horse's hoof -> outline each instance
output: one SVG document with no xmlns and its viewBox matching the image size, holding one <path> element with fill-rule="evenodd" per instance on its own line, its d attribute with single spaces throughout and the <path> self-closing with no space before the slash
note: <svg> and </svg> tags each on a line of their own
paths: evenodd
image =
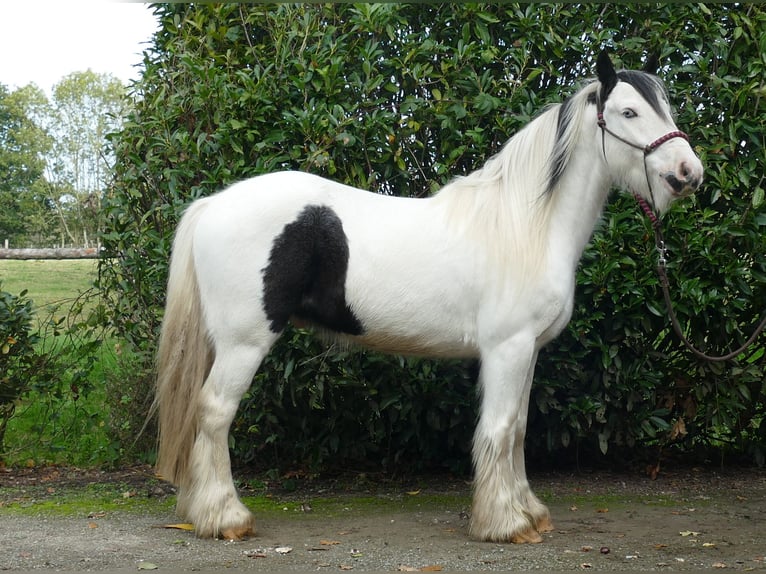
<svg viewBox="0 0 766 574">
<path fill-rule="evenodd" d="M 529 529 L 520 533 L 515 534 L 511 536 L 510 541 L 515 544 L 532 544 L 541 543 L 543 539 L 539 532 L 533 528 L 529 528 Z"/>
<path fill-rule="evenodd" d="M 543 533 L 552 532 L 554 528 L 550 516 L 545 516 L 537 521 L 535 528 L 539 533 Z"/>
<path fill-rule="evenodd" d="M 254 522 L 242 525 L 232 526 L 221 530 L 221 538 L 227 540 L 240 541 L 255 536 Z"/>
</svg>

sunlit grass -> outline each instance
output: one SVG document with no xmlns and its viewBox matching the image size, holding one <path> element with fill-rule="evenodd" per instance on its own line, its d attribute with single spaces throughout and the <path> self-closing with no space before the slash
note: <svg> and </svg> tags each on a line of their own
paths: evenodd
<svg viewBox="0 0 766 574">
<path fill-rule="evenodd" d="M 17 295 L 23 290 L 28 290 L 27 297 L 32 300 L 39 316 L 54 307 L 67 308 L 80 295 L 91 288 L 96 277 L 98 261 L 94 259 L 81 259 L 79 260 L 0 260 L 0 281 L 3 290 Z"/>
<path fill-rule="evenodd" d="M 53 260 L 35 261 L 0 260 L 0 281 L 2 290 L 18 295 L 25 289 L 36 313 L 41 339 L 37 347 L 40 354 L 66 357 L 69 350 L 90 341 L 102 342 L 84 358 L 67 359 L 62 362 L 63 367 L 54 380 L 46 380 L 43 387 L 30 389 L 17 403 L 14 416 L 9 421 L 5 436 L 3 457 L 5 464 L 16 466 L 47 464 L 65 464 L 79 466 L 97 466 L 114 460 L 118 457 L 117 447 L 109 437 L 109 411 L 106 398 L 106 382 L 120 368 L 115 351 L 115 343 L 101 330 L 84 329 L 75 331 L 68 330 L 71 325 L 84 319 L 97 301 L 95 296 L 86 297 L 96 278 L 97 260 Z M 75 382 L 77 369 L 89 369 L 86 381 Z"/>
</svg>

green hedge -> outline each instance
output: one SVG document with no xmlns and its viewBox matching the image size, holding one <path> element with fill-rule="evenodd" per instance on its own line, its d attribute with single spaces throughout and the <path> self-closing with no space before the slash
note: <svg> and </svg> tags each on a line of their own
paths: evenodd
<svg viewBox="0 0 766 574">
<path fill-rule="evenodd" d="M 425 197 L 453 177 L 474 170 L 547 104 L 565 99 L 591 71 L 595 54 L 607 45 L 625 67 L 638 67 L 650 52 L 658 55 L 677 110 L 677 124 L 687 132 L 707 167 L 705 188 L 663 219 L 671 255 L 670 274 L 677 311 L 691 338 L 707 351 L 718 352 L 742 341 L 766 304 L 764 254 L 764 84 L 766 11 L 760 6 L 686 5 L 394 4 L 156 5 L 163 26 L 145 56 L 143 78 L 133 86 L 136 110 L 113 139 L 118 173 L 107 202 L 109 228 L 102 239 L 111 258 L 102 260 L 101 285 L 112 301 L 111 323 L 146 363 L 136 377 L 150 378 L 162 306 L 171 234 L 182 210 L 190 202 L 241 178 L 281 169 L 306 170 L 381 193 Z M 651 230 L 631 199 L 621 196 L 610 203 L 580 267 L 574 319 L 566 332 L 541 353 L 531 404 L 527 447 L 533 457 L 579 453 L 635 454 L 637 446 L 676 446 L 708 456 L 732 452 L 764 460 L 763 345 L 727 365 L 701 363 L 684 350 L 669 329 L 655 274 Z M 433 362 L 345 350 L 333 353 L 314 339 L 291 329 L 277 345 L 258 375 L 232 432 L 236 460 L 262 465 L 323 467 L 338 461 L 392 465 L 406 460 L 465 469 L 476 415 L 475 366 L 453 361 Z M 137 396 L 149 392 L 147 385 L 135 385 Z"/>
</svg>

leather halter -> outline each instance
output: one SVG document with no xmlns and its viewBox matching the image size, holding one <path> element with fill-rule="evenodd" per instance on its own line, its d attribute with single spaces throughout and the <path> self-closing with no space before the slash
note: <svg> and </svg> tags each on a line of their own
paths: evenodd
<svg viewBox="0 0 766 574">
<path fill-rule="evenodd" d="M 646 157 L 653 152 L 663 144 L 675 138 L 681 138 L 689 142 L 689 137 L 685 132 L 678 130 L 670 132 L 643 146 L 635 143 L 615 133 L 606 126 L 606 121 L 603 115 L 603 107 L 597 110 L 597 123 L 602 132 L 602 151 L 606 160 L 605 147 L 605 134 L 607 133 L 619 141 L 631 147 L 642 151 L 643 155 L 645 175 L 650 195 L 652 199 L 652 204 L 654 204 L 654 196 L 646 162 Z"/>
<path fill-rule="evenodd" d="M 604 149 L 603 142 L 603 137 L 604 133 L 608 133 L 613 137 L 629 146 L 643 151 L 644 156 L 647 156 L 669 140 L 676 138 L 681 138 L 689 142 L 689 138 L 687 134 L 679 130 L 672 131 L 664 135 L 650 143 L 644 146 L 635 143 L 622 137 L 606 127 L 606 122 L 603 116 L 603 111 L 599 110 L 597 113 L 597 124 L 602 130 L 602 149 Z"/>
</svg>

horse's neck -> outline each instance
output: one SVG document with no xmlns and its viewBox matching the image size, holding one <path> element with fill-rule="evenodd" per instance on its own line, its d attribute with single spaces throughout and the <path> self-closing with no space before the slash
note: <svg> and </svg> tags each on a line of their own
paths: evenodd
<svg viewBox="0 0 766 574">
<path fill-rule="evenodd" d="M 575 270 L 584 249 L 591 236 L 596 223 L 601 213 L 610 189 L 610 181 L 604 165 L 598 158 L 594 163 L 593 148 L 581 144 L 574 153 L 558 188 L 553 191 L 555 195 L 551 209 L 549 229 L 551 254 L 563 265 L 570 266 L 571 272 Z"/>
</svg>

